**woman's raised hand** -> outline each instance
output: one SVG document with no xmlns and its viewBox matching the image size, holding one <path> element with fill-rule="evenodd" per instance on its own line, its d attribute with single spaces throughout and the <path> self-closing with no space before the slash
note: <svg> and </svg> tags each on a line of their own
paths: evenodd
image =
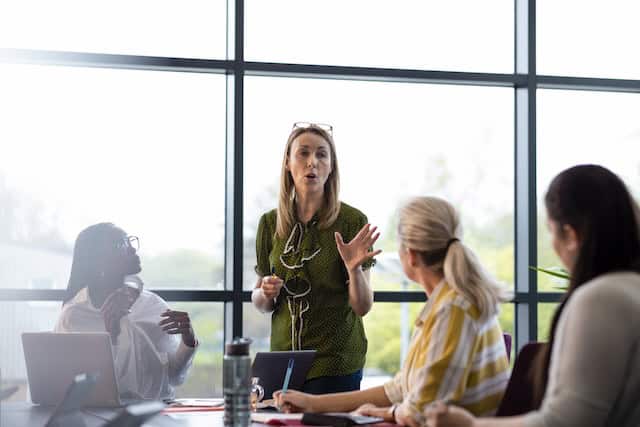
<svg viewBox="0 0 640 427">
<path fill-rule="evenodd" d="M 167 310 L 160 315 L 164 318 L 158 323 L 162 328 L 162 330 L 169 334 L 181 334 L 184 344 L 190 347 L 195 347 L 197 342 L 196 341 L 195 335 L 188 312 L 167 309 Z"/>
<path fill-rule="evenodd" d="M 359 267 L 366 261 L 382 252 L 381 250 L 373 250 L 371 249 L 381 234 L 376 231 L 378 227 L 373 227 L 367 223 L 350 242 L 345 244 L 341 235 L 338 231 L 335 234 L 336 243 L 338 251 L 348 271 L 352 271 Z"/>
<path fill-rule="evenodd" d="M 104 302 L 100 310 L 103 316 L 106 331 L 110 334 L 114 343 L 117 341 L 117 338 L 120 333 L 120 319 L 132 311 L 130 309 L 137 299 L 140 293 L 137 291 L 127 286 L 123 286 L 110 294 Z"/>
</svg>

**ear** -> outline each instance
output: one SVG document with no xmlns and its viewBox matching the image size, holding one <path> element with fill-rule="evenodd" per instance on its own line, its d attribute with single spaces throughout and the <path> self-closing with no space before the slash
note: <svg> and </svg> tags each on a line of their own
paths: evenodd
<svg viewBox="0 0 640 427">
<path fill-rule="evenodd" d="M 405 248 L 405 250 L 407 254 L 407 259 L 408 263 L 410 266 L 415 268 L 418 264 L 419 262 L 419 258 L 418 253 L 414 250 L 409 248 Z"/>
<path fill-rule="evenodd" d="M 572 226 L 568 224 L 563 224 L 563 234 L 567 249 L 572 252 L 577 252 L 579 248 L 580 244 L 580 240 L 576 231 Z"/>
</svg>

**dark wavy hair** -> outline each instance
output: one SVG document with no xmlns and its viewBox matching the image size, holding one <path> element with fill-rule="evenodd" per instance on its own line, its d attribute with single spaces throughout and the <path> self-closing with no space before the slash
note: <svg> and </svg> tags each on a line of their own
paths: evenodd
<svg viewBox="0 0 640 427">
<path fill-rule="evenodd" d="M 548 343 L 538 355 L 534 369 L 534 406 L 539 408 L 547 385 L 549 364 L 559 319 L 567 303 L 578 288 L 598 276 L 617 271 L 633 271 L 640 272 L 640 240 L 638 216 L 638 208 L 623 181 L 616 175 L 604 167 L 596 165 L 580 165 L 568 169 L 556 176 L 550 185 L 545 198 L 545 203 L 549 218 L 557 224 L 557 233 L 562 233 L 563 225 L 569 225 L 575 230 L 579 240 L 579 251 L 572 270 L 568 290 L 553 315 Z"/>
<path fill-rule="evenodd" d="M 110 248 L 114 240 L 114 235 L 122 231 L 112 223 L 99 223 L 88 227 L 80 232 L 75 242 L 74 247 L 72 265 L 68 284 L 63 304 L 69 301 L 83 288 L 94 282 L 101 273 L 106 252 Z"/>
</svg>

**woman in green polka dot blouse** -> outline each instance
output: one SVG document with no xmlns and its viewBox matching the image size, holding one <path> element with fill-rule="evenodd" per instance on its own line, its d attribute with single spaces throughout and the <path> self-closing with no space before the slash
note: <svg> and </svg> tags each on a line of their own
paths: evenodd
<svg viewBox="0 0 640 427">
<path fill-rule="evenodd" d="M 289 136 L 283 157 L 278 208 L 265 213 L 260 219 L 257 233 L 256 246 L 258 280 L 251 299 L 259 311 L 272 312 L 271 351 L 316 350 L 316 358 L 304 386 L 304 391 L 317 394 L 357 390 L 360 386 L 367 347 L 362 318 L 372 308 L 373 296 L 368 269 L 375 263 L 374 256 L 381 252 L 372 248 L 379 235 L 359 210 L 339 201 L 339 172 L 331 126 L 305 123 L 297 123 Z"/>
</svg>

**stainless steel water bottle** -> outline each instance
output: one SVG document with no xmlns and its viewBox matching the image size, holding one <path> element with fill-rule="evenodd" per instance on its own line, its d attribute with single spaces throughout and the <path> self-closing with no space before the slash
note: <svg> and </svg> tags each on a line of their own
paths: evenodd
<svg viewBox="0 0 640 427">
<path fill-rule="evenodd" d="M 249 354 L 250 340 L 245 338 L 235 338 L 232 342 L 226 344 L 223 362 L 223 382 L 224 404 L 224 425 L 245 427 L 250 424 L 250 403 L 251 381 L 251 362 Z"/>
</svg>

